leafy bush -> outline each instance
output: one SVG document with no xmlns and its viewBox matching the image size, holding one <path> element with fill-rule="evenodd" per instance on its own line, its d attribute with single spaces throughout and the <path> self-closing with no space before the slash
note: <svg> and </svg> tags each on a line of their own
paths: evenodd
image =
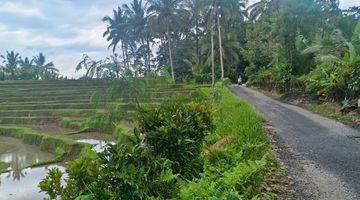
<svg viewBox="0 0 360 200">
<path fill-rule="evenodd" d="M 86 157 L 81 158 L 69 163 L 67 167 L 68 178 L 66 180 L 66 187 L 61 185 L 61 179 L 62 173 L 58 170 L 50 170 L 49 174 L 40 184 L 40 188 L 47 193 L 53 199 L 60 195 L 62 199 L 131 199 L 155 199 L 160 197 L 164 199 L 170 197 L 176 186 L 176 177 L 171 170 L 171 162 L 167 159 L 156 156 L 144 145 L 138 144 L 134 146 L 130 146 L 118 144 L 119 145 L 109 145 L 103 153 L 99 153 L 97 159 Z"/>
<path fill-rule="evenodd" d="M 350 98 L 355 98 L 353 99 L 360 98 L 360 60 L 355 63 L 352 71 L 348 80 L 348 86 L 349 94 Z M 359 26 L 360 28 L 360 25 Z"/>
<path fill-rule="evenodd" d="M 61 179 L 63 175 L 63 173 L 57 168 L 51 168 L 53 169 L 49 169 L 48 173 L 45 179 L 42 180 L 39 184 L 39 186 L 42 191 L 46 191 L 50 198 L 52 199 L 56 199 L 57 196 L 61 195 L 63 191 L 63 187 L 61 185 Z"/>
<path fill-rule="evenodd" d="M 360 62 L 351 63 L 347 63 L 340 60 L 333 58 L 329 58 L 331 59 L 325 61 L 318 65 L 308 76 L 306 80 L 307 84 L 306 90 L 307 92 L 316 94 L 321 97 L 328 99 L 339 101 L 349 98 L 357 98 L 360 94 L 360 89 L 357 83 L 360 83 L 359 75 L 360 73 Z"/>
<path fill-rule="evenodd" d="M 139 125 L 139 132 L 145 135 L 145 141 L 157 156 L 159 155 L 172 161 L 174 172 L 180 174 L 186 178 L 192 178 L 193 176 L 197 176 L 202 169 L 202 163 L 200 159 L 202 141 L 206 135 L 210 134 L 213 128 L 211 116 L 211 107 L 205 103 L 200 104 L 195 102 L 185 103 L 181 98 L 177 98 L 165 102 L 157 107 L 147 107 L 142 109 L 138 119 Z"/>
</svg>

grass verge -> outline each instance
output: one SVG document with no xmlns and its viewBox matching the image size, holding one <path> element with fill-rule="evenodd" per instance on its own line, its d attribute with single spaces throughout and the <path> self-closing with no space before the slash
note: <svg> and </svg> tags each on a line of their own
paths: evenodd
<svg viewBox="0 0 360 200">
<path fill-rule="evenodd" d="M 305 104 L 305 106 L 307 109 L 315 113 L 328 117 L 333 118 L 337 120 L 345 122 L 356 123 L 360 124 L 360 115 L 354 115 L 344 114 L 340 112 L 338 108 L 337 108 L 332 105 L 326 104 L 322 104 L 309 103 Z"/>
<path fill-rule="evenodd" d="M 345 114 L 340 112 L 341 107 L 338 103 L 334 103 L 328 102 L 318 103 L 311 101 L 307 100 L 306 97 L 302 97 L 301 95 L 296 96 L 291 99 L 284 99 L 282 95 L 274 91 L 268 91 L 260 88 L 256 88 L 252 87 L 252 89 L 254 89 L 272 98 L 280 101 L 298 106 L 325 117 L 331 118 L 344 123 L 355 128 L 360 128 L 360 115 L 356 114 L 357 113 L 351 114 Z"/>
<path fill-rule="evenodd" d="M 268 191 L 265 181 L 269 171 L 276 166 L 276 159 L 271 150 L 268 139 L 262 127 L 264 120 L 255 110 L 255 109 L 246 102 L 237 98 L 226 87 L 218 88 L 218 95 L 221 99 L 213 104 L 213 114 L 216 127 L 215 133 L 208 136 L 204 146 L 204 155 L 206 159 L 205 166 L 205 170 L 201 177 L 190 182 L 182 184 L 179 195 L 181 199 L 238 199 L 267 198 L 271 199 L 276 198 L 274 193 Z M 211 95 L 211 89 L 202 89 L 209 95 Z"/>
</svg>

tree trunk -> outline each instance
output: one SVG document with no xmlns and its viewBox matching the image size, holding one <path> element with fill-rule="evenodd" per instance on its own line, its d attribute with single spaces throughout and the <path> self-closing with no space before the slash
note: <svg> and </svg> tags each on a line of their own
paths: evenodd
<svg viewBox="0 0 360 200">
<path fill-rule="evenodd" d="M 222 41 L 221 26 L 220 21 L 220 17 L 217 13 L 217 25 L 218 29 L 219 41 L 219 49 L 220 57 L 221 73 L 221 79 L 224 79 L 224 69 L 223 56 Z"/>
<path fill-rule="evenodd" d="M 123 64 L 126 69 L 127 67 L 126 62 L 125 49 L 123 44 L 122 43 L 121 52 L 122 50 Z"/>
<path fill-rule="evenodd" d="M 212 85 L 214 88 L 215 82 L 215 67 L 214 52 L 214 33 L 213 26 L 212 24 L 211 31 L 211 58 L 212 74 Z"/>
<path fill-rule="evenodd" d="M 147 39 L 147 63 L 148 73 L 150 76 L 151 72 L 151 63 L 150 58 L 151 60 L 150 52 L 151 54 L 150 45 L 149 39 Z"/>
<path fill-rule="evenodd" d="M 173 79 L 173 84 L 175 84 L 175 78 L 174 71 L 173 62 L 172 53 L 172 49 L 171 38 L 169 28 L 167 28 L 168 43 L 169 53 L 169 59 L 171 71 L 172 81 Z"/>
</svg>

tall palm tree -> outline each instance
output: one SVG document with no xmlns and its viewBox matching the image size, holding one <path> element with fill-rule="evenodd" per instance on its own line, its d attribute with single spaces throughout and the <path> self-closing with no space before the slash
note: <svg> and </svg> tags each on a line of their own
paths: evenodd
<svg viewBox="0 0 360 200">
<path fill-rule="evenodd" d="M 129 25 L 127 17 L 124 15 L 124 11 L 119 7 L 118 6 L 117 10 L 113 9 L 113 15 L 112 17 L 108 16 L 104 17 L 102 20 L 108 24 L 107 27 L 106 31 L 104 32 L 103 37 L 106 37 L 107 41 L 110 41 L 109 48 L 112 48 L 112 51 L 115 52 L 117 47 L 120 42 L 121 46 L 121 49 L 124 65 L 128 65 L 128 59 L 129 37 Z"/>
<path fill-rule="evenodd" d="M 216 25 L 218 30 L 219 52 L 220 56 L 221 78 L 223 79 L 225 75 L 224 64 L 224 55 L 223 42 L 221 26 L 222 23 L 226 23 L 238 21 L 243 21 L 246 14 L 244 10 L 246 5 L 246 1 L 244 0 L 228 0 L 224 1 L 220 0 L 214 0 L 214 10 L 216 17 Z"/>
<path fill-rule="evenodd" d="M 21 69 L 21 75 L 20 73 L 21 79 L 36 79 L 36 67 L 34 65 L 34 60 L 27 57 L 24 58 L 26 59 L 21 59 L 20 63 Z"/>
<path fill-rule="evenodd" d="M 4 65 L 3 69 L 6 74 L 10 74 L 10 79 L 15 79 L 16 77 L 16 72 L 21 60 L 20 54 L 13 51 L 8 52 L 7 50 L 6 55 L 2 55 L 0 56 L 3 60 Z"/>
<path fill-rule="evenodd" d="M 123 5 L 124 14 L 128 17 L 129 23 L 129 28 L 131 32 L 132 38 L 139 44 L 136 53 L 138 57 L 143 57 L 145 61 L 145 65 L 147 68 L 147 72 L 150 73 L 151 69 L 151 50 L 150 43 L 152 42 L 152 38 L 151 29 L 149 23 L 149 18 L 146 13 L 146 8 L 142 0 L 133 0 L 130 6 L 126 4 Z"/>
<path fill-rule="evenodd" d="M 33 60 L 37 73 L 37 78 L 46 79 L 51 78 L 59 72 L 59 70 L 54 66 L 53 62 L 46 63 L 46 59 L 42 52 L 39 55 L 34 57 Z"/>
<path fill-rule="evenodd" d="M 173 51 L 172 36 L 174 33 L 175 27 L 177 23 L 184 15 L 185 10 L 179 6 L 182 0 L 149 0 L 148 3 L 149 4 L 148 13 L 149 13 L 154 27 L 158 28 L 163 42 L 166 40 L 167 41 L 169 57 L 170 66 L 172 79 L 175 84 L 175 79 L 173 61 Z"/>
<path fill-rule="evenodd" d="M 190 26 L 193 27 L 193 32 L 196 45 L 196 54 L 198 58 L 197 59 L 201 60 L 200 55 L 200 46 L 199 41 L 200 43 L 200 38 L 203 34 L 203 30 L 201 26 L 205 23 L 203 19 L 205 14 L 204 9 L 206 7 L 207 1 L 205 0 L 186 0 L 185 2 L 185 6 L 188 11 L 189 15 Z"/>
<path fill-rule="evenodd" d="M 279 4 L 281 3 L 280 0 L 261 0 L 247 7 L 246 12 L 247 10 L 248 19 L 251 21 L 255 21 L 259 19 L 263 14 L 271 12 L 277 9 Z"/>
</svg>

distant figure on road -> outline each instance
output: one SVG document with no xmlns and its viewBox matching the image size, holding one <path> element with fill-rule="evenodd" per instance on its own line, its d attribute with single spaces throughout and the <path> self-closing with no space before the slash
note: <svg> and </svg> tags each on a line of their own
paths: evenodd
<svg viewBox="0 0 360 200">
<path fill-rule="evenodd" d="M 238 85 L 241 85 L 242 83 L 242 79 L 241 75 L 239 75 L 238 80 Z"/>
</svg>

